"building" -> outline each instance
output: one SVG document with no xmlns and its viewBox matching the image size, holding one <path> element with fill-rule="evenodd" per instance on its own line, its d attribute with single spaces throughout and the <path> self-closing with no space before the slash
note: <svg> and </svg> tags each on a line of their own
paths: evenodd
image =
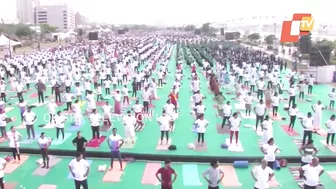
<svg viewBox="0 0 336 189">
<path fill-rule="evenodd" d="M 81 25 L 84 25 L 88 23 L 89 22 L 87 18 L 79 13 L 78 11 L 75 15 L 75 22 L 76 28 Z"/>
<path fill-rule="evenodd" d="M 39 5 L 40 3 L 40 1 L 38 0 L 16 0 L 16 8 L 17 16 L 18 20 L 22 23 L 30 23 L 30 24 L 34 23 L 34 7 Z"/>
<path fill-rule="evenodd" d="M 65 4 L 60 4 L 62 5 L 52 5 L 38 6 L 35 8 L 36 20 L 36 24 L 47 24 L 51 26 L 56 27 L 61 31 L 67 31 L 73 29 L 75 29 L 75 14 L 73 10 L 69 6 Z"/>
</svg>

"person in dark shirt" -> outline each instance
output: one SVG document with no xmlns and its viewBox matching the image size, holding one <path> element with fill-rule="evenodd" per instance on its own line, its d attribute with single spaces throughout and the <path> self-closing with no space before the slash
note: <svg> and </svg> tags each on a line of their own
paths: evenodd
<svg viewBox="0 0 336 189">
<path fill-rule="evenodd" d="M 170 160 L 166 160 L 165 162 L 165 166 L 161 168 L 157 171 L 155 175 L 156 175 L 157 179 L 161 182 L 161 189 L 173 189 L 173 184 L 177 178 L 177 175 L 175 171 L 171 166 L 171 162 Z M 174 177 L 172 180 L 172 175 L 174 175 Z M 159 176 L 160 174 L 160 178 Z"/>
<path fill-rule="evenodd" d="M 85 153 L 85 146 L 88 141 L 83 137 L 82 136 L 80 131 L 78 131 L 77 134 L 76 138 L 73 139 L 72 142 L 75 147 L 76 147 L 76 151 L 83 154 Z"/>
<path fill-rule="evenodd" d="M 57 103 L 61 103 L 61 94 L 60 96 L 61 92 L 61 86 L 57 81 L 56 83 L 53 87 L 55 92 L 55 102 Z"/>
<path fill-rule="evenodd" d="M 39 103 L 44 103 L 44 97 L 43 93 L 46 89 L 46 87 L 44 83 L 43 84 L 41 80 L 38 80 L 38 83 L 36 83 L 35 88 L 36 88 L 38 93 L 38 97 Z"/>
</svg>

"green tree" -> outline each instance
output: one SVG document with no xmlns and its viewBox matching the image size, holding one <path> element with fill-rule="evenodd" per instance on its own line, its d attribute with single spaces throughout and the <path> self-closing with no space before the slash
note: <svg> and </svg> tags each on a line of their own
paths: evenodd
<svg viewBox="0 0 336 189">
<path fill-rule="evenodd" d="M 249 35 L 248 34 L 248 39 L 252 41 L 256 41 L 260 39 L 261 37 L 259 33 L 253 33 Z"/>
<path fill-rule="evenodd" d="M 193 31 L 197 28 L 193 25 L 188 25 L 186 26 L 185 26 L 184 30 L 187 31 Z"/>
<path fill-rule="evenodd" d="M 300 36 L 299 43 L 298 47 L 299 47 L 300 52 L 303 54 L 309 53 L 312 46 L 311 33 L 307 34 L 309 35 Z"/>
<path fill-rule="evenodd" d="M 269 35 L 264 38 L 266 39 L 264 39 L 267 45 L 272 45 L 274 40 L 276 39 L 275 35 Z"/>
<path fill-rule="evenodd" d="M 207 34 L 211 32 L 211 23 L 204 23 L 201 28 L 202 33 Z"/>
<path fill-rule="evenodd" d="M 234 38 L 236 39 L 240 39 L 241 35 L 241 33 L 239 32 L 234 32 Z"/>
<path fill-rule="evenodd" d="M 17 37 L 30 37 L 32 34 L 33 33 L 31 29 L 26 25 L 18 25 L 16 29 L 15 34 Z"/>
<path fill-rule="evenodd" d="M 44 34 L 56 32 L 57 28 L 58 27 L 54 27 L 47 24 L 42 24 L 40 25 L 41 33 Z"/>
</svg>

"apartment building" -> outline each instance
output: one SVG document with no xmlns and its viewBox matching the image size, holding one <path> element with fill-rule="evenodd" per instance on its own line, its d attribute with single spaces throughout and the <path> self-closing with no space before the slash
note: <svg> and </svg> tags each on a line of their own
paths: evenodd
<svg viewBox="0 0 336 189">
<path fill-rule="evenodd" d="M 16 11 L 17 17 L 19 21 L 19 22 L 23 23 L 27 23 L 34 24 L 34 8 L 40 4 L 40 1 L 38 0 L 16 0 Z"/>
</svg>

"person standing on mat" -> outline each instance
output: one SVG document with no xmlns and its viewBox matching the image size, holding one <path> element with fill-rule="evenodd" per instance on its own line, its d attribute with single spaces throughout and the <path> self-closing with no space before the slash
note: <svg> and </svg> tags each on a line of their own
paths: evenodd
<svg viewBox="0 0 336 189">
<path fill-rule="evenodd" d="M 223 108 L 223 118 L 221 128 L 224 128 L 225 125 L 227 120 L 229 120 L 231 116 L 232 112 L 232 108 L 230 102 L 231 101 L 227 101 L 227 103 L 223 105 L 222 110 Z"/>
<path fill-rule="evenodd" d="M 54 119 L 56 112 L 56 108 L 57 110 L 58 106 L 55 102 L 54 100 L 51 100 L 48 104 L 47 106 L 49 111 L 49 118 L 50 116 L 49 120 L 49 124 L 52 125 L 54 124 Z"/>
<path fill-rule="evenodd" d="M 315 104 L 311 106 L 311 107 L 314 113 L 313 118 L 313 128 L 316 132 L 320 130 L 321 128 L 322 110 L 323 112 L 324 108 L 320 100 Z"/>
<path fill-rule="evenodd" d="M 272 113 L 273 117 L 276 117 L 274 118 L 278 117 L 278 108 L 281 100 L 277 92 L 275 92 L 271 99 L 272 103 Z"/>
<path fill-rule="evenodd" d="M 205 119 L 204 118 L 204 114 L 200 114 L 198 118 L 195 122 L 194 125 L 196 129 L 196 131 L 198 135 L 198 141 L 197 139 L 198 145 L 199 145 L 203 146 L 204 144 L 204 137 L 206 130 L 207 126 L 208 128 L 209 122 Z"/>
<path fill-rule="evenodd" d="M 288 107 L 291 107 L 292 104 L 293 106 L 296 102 L 295 98 L 296 96 L 296 90 L 294 85 L 291 85 L 288 91 L 289 97 L 289 102 Z"/>
<path fill-rule="evenodd" d="M 266 159 L 268 163 L 267 166 L 271 168 L 272 170 L 274 167 L 274 165 L 276 158 L 275 154 L 280 150 L 276 144 L 275 146 L 274 139 L 272 138 L 270 138 L 268 142 L 261 147 L 261 150 L 264 154 L 264 159 Z"/>
<path fill-rule="evenodd" d="M 42 168 L 44 168 L 48 169 L 49 167 L 49 161 L 48 148 L 50 145 L 51 144 L 50 139 L 49 140 L 46 136 L 45 138 L 45 134 L 46 133 L 42 132 L 40 137 L 37 142 L 38 146 L 39 145 L 41 152 L 43 161 L 43 165 Z"/>
<path fill-rule="evenodd" d="M 268 165 L 268 163 L 266 159 L 262 159 L 261 161 L 261 165 L 254 167 L 253 171 L 252 169 L 251 171 L 251 175 L 252 177 L 255 181 L 254 189 L 265 189 L 269 188 L 269 184 L 268 183 L 274 176 L 274 172 Z"/>
<path fill-rule="evenodd" d="M 99 143 L 100 141 L 100 122 L 104 120 L 103 119 L 101 115 L 97 113 L 96 109 L 91 110 L 93 111 L 91 115 L 90 113 L 89 119 L 91 124 L 92 136 L 92 140 L 96 140 L 96 137 Z"/>
<path fill-rule="evenodd" d="M 114 157 L 115 158 L 119 159 L 120 169 L 122 172 L 123 168 L 121 156 L 120 149 L 124 143 L 124 141 L 121 136 L 117 134 L 117 130 L 118 129 L 114 128 L 112 130 L 112 135 L 110 135 L 107 141 L 109 147 L 111 151 L 110 170 L 109 168 L 110 172 L 113 168 Z"/>
<path fill-rule="evenodd" d="M 324 173 L 324 169 L 319 163 L 319 159 L 316 157 L 314 157 L 311 163 L 304 166 L 299 169 L 300 174 L 300 178 L 304 180 L 304 184 L 303 189 L 316 189 L 318 185 L 319 187 L 320 176 Z"/>
<path fill-rule="evenodd" d="M 166 144 L 170 143 L 169 142 L 169 133 L 172 120 L 172 118 L 168 115 L 167 115 L 165 110 L 163 110 L 162 114 L 158 119 L 157 121 L 160 127 L 161 135 L 160 139 L 161 143 L 160 142 L 161 146 L 163 144 L 164 134 L 166 137 Z"/>
<path fill-rule="evenodd" d="M 18 158 L 18 163 L 20 163 L 20 152 L 19 147 L 20 149 L 20 143 L 18 142 L 22 140 L 22 135 L 17 131 L 16 130 L 14 126 L 11 126 L 9 132 L 7 132 L 7 139 L 9 142 L 9 147 L 12 153 L 13 158 L 15 163 Z"/>
<path fill-rule="evenodd" d="M 4 182 L 4 171 L 6 167 L 7 163 L 5 159 L 1 158 L 0 159 L 0 187 L 1 189 L 5 189 Z"/>
<path fill-rule="evenodd" d="M 203 174 L 204 179 L 207 181 L 208 185 L 208 189 L 219 189 L 219 185 L 224 177 L 224 173 L 219 167 L 219 162 L 217 160 L 210 162 L 210 166 Z"/>
<path fill-rule="evenodd" d="M 256 131 L 258 130 L 258 126 L 260 122 L 261 123 L 263 122 L 266 111 L 266 107 L 264 103 L 263 99 L 260 99 L 258 104 L 254 107 L 254 111 L 256 115 L 256 126 L 255 124 Z"/>
<path fill-rule="evenodd" d="M 266 115 L 264 120 L 261 124 L 261 125 L 263 132 L 263 145 L 268 143 L 269 139 L 273 138 L 273 120 L 270 119 L 269 115 Z"/>
<path fill-rule="evenodd" d="M 132 144 L 136 143 L 135 142 L 135 131 L 136 119 L 131 113 L 131 111 L 127 111 L 127 115 L 123 117 L 123 121 L 122 119 L 125 129 L 125 139 L 126 137 L 125 143 L 130 142 L 128 141 L 132 141 Z"/>
<path fill-rule="evenodd" d="M 28 107 L 27 111 L 23 113 L 23 118 L 25 122 L 28 138 L 29 141 L 31 138 L 31 133 L 34 140 L 35 139 L 35 135 L 34 124 L 37 118 L 36 114 L 35 113 L 31 111 L 31 107 Z"/>
<path fill-rule="evenodd" d="M 156 177 L 159 181 L 161 184 L 161 189 L 173 189 L 173 184 L 176 180 L 177 178 L 177 174 L 173 168 L 171 166 L 171 162 L 170 160 L 166 160 L 165 162 L 165 166 L 159 169 L 156 173 Z"/>
<path fill-rule="evenodd" d="M 238 147 L 239 137 L 239 129 L 241 125 L 241 120 L 238 116 L 238 112 L 235 112 L 229 120 L 230 128 L 230 145 L 232 145 L 233 134 L 234 136 L 235 134 L 236 144 Z"/>
<path fill-rule="evenodd" d="M 72 160 L 69 164 L 69 168 L 70 172 L 74 179 L 75 183 L 75 189 L 81 189 L 82 186 L 82 189 L 88 189 L 88 186 L 87 177 L 90 171 L 90 166 L 88 162 L 84 159 L 83 158 L 83 154 L 79 153 L 78 153 L 76 154 L 76 158 Z"/>
<path fill-rule="evenodd" d="M 78 131 L 77 134 L 76 139 L 75 137 L 72 141 L 72 143 L 76 148 L 77 153 L 81 153 L 83 156 L 84 158 L 85 156 L 85 147 L 88 141 L 87 140 L 87 139 L 82 136 L 80 131 Z"/>
<path fill-rule="evenodd" d="M 63 113 L 60 111 L 58 111 L 56 117 L 55 115 L 54 120 L 56 128 L 56 140 L 60 139 L 59 138 L 59 134 L 61 131 L 62 136 L 62 140 L 64 140 L 64 124 L 67 120 L 67 117 L 61 114 Z"/>
<path fill-rule="evenodd" d="M 297 115 L 299 112 L 298 108 L 297 110 L 297 106 L 298 105 L 294 104 L 293 105 L 288 111 L 288 113 L 290 117 L 290 122 L 288 127 L 288 131 L 292 130 L 292 132 L 295 124 L 295 123 Z"/>
<path fill-rule="evenodd" d="M 326 143 L 327 145 L 332 144 L 330 145 L 334 146 L 334 142 L 336 130 L 336 120 L 335 122 L 336 116 L 334 115 L 332 115 L 329 120 L 325 123 L 327 130 L 327 134 Z"/>
<path fill-rule="evenodd" d="M 317 148 L 315 147 L 313 143 L 315 141 L 311 140 L 308 140 L 307 144 L 304 145 L 299 149 L 299 153 L 302 155 L 301 160 L 301 167 L 305 165 L 309 164 L 313 161 L 312 160 L 318 152 Z"/>
<path fill-rule="evenodd" d="M 313 124 L 313 120 L 311 112 L 308 112 L 306 117 L 301 120 L 301 124 L 304 130 L 302 144 L 303 145 L 307 144 L 305 143 L 308 136 L 308 141 L 312 140 L 312 134 Z"/>
<path fill-rule="evenodd" d="M 44 96 L 43 94 L 46 89 L 46 87 L 44 83 L 43 84 L 41 80 L 38 80 L 38 83 L 36 83 L 35 88 L 37 89 L 38 95 L 38 99 L 40 104 L 43 103 L 44 103 Z"/>
</svg>

